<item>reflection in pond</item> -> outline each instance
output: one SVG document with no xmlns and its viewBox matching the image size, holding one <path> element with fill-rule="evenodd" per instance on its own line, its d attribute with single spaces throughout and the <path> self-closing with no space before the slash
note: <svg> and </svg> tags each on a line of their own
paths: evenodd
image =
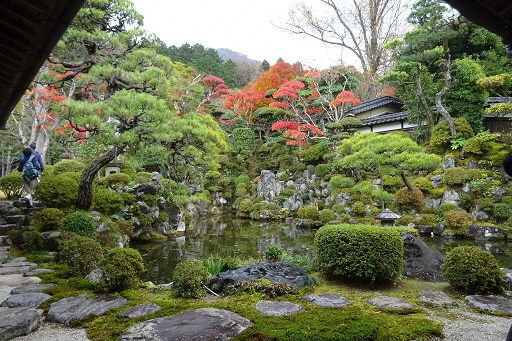
<svg viewBox="0 0 512 341">
<path fill-rule="evenodd" d="M 458 246 L 471 245 L 475 245 L 482 249 L 491 252 L 497 260 L 500 267 L 505 268 L 512 268 L 512 243 L 505 241 L 471 240 L 445 239 L 437 237 L 421 237 L 427 245 L 439 251 L 444 255 L 453 248 Z"/>
<path fill-rule="evenodd" d="M 156 284 L 170 282 L 173 270 L 178 262 L 185 258 L 206 258 L 210 256 L 218 256 L 222 257 L 235 256 L 241 258 L 257 258 L 263 255 L 268 245 L 277 245 L 289 252 L 300 251 L 304 252 L 312 249 L 314 240 L 315 229 L 297 228 L 293 223 L 275 222 L 262 222 L 236 218 L 228 216 L 216 216 L 196 222 L 183 236 L 171 236 L 166 242 L 146 244 L 132 244 L 143 256 L 147 272 L 141 278 L 145 281 L 151 281 Z"/>
<path fill-rule="evenodd" d="M 314 252 L 314 237 L 316 229 L 297 228 L 293 222 L 265 222 L 234 218 L 230 216 L 215 216 L 195 223 L 181 236 L 172 236 L 164 242 L 147 244 L 133 244 L 132 247 L 136 248 L 143 255 L 146 271 L 142 277 L 143 281 L 151 281 L 156 284 L 171 282 L 172 272 L 179 261 L 185 258 L 206 258 L 210 256 L 217 256 L 222 257 L 235 256 L 243 259 L 252 257 L 257 258 L 263 255 L 268 245 L 272 244 L 278 245 L 289 252 Z M 421 237 L 429 246 L 445 254 L 451 249 L 460 245 L 476 245 L 493 253 L 501 267 L 512 268 L 512 244 L 504 241 L 479 241 L 444 239 L 436 237 Z"/>
</svg>

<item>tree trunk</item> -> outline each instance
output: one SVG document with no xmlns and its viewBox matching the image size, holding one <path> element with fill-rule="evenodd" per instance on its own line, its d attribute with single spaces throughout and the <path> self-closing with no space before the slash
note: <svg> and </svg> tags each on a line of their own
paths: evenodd
<svg viewBox="0 0 512 341">
<path fill-rule="evenodd" d="M 113 146 L 110 150 L 92 160 L 91 162 L 82 173 L 79 183 L 78 192 L 78 196 L 76 204 L 77 209 L 85 210 L 89 209 L 92 203 L 92 183 L 94 178 L 99 171 L 103 167 L 109 163 L 113 160 L 119 155 L 124 152 L 126 146 Z"/>
<path fill-rule="evenodd" d="M 402 180 L 403 180 L 405 185 L 408 189 L 409 191 L 413 191 L 413 187 L 409 181 L 404 171 L 402 169 L 401 174 Z"/>
<path fill-rule="evenodd" d="M 455 126 L 453 119 L 445 108 L 441 101 L 442 98 L 449 88 L 451 83 L 451 78 L 452 80 L 450 69 L 451 65 L 450 56 L 449 50 L 445 41 L 444 45 L 445 55 L 445 60 L 444 65 L 445 63 L 444 78 L 445 80 L 443 88 L 437 93 L 436 92 L 435 101 L 436 107 L 440 114 L 441 114 L 448 124 L 450 131 L 452 137 L 457 134 Z"/>
</svg>

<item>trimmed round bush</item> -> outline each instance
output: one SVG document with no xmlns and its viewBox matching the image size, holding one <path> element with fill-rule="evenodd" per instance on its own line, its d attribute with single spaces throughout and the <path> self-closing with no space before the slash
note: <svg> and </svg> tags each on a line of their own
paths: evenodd
<svg viewBox="0 0 512 341">
<path fill-rule="evenodd" d="M 92 218 L 84 211 L 76 211 L 64 216 L 60 224 L 60 229 L 63 231 L 72 232 L 82 236 L 90 236 L 93 234 L 96 224 Z"/>
<path fill-rule="evenodd" d="M 327 223 L 333 220 L 334 218 L 334 212 L 330 209 L 324 209 L 319 212 L 319 220 L 324 223 Z"/>
<path fill-rule="evenodd" d="M 40 182 L 35 185 L 34 198 L 45 203 L 47 207 L 53 207 L 61 209 L 69 209 L 74 208 L 78 197 L 78 186 L 80 175 L 79 173 L 73 173 L 67 172 L 59 175 L 47 174 L 43 175 Z"/>
<path fill-rule="evenodd" d="M 104 213 L 108 215 L 114 214 L 122 210 L 124 206 L 123 198 L 118 192 L 104 188 L 98 188 L 93 191 L 92 205 L 91 208 L 100 212 Z"/>
<path fill-rule="evenodd" d="M 143 258 L 137 250 L 130 248 L 113 248 L 107 252 L 104 258 L 100 262 L 99 267 L 103 273 L 103 277 L 106 287 L 111 291 L 119 292 L 127 289 L 136 287 L 140 282 L 139 277 L 144 271 Z"/>
<path fill-rule="evenodd" d="M 395 205 L 402 211 L 407 211 L 412 209 L 420 211 L 424 208 L 425 203 L 425 199 L 423 194 L 421 190 L 417 188 L 413 188 L 412 192 L 406 187 L 399 189 L 395 194 Z"/>
<path fill-rule="evenodd" d="M 326 164 L 318 164 L 315 168 L 315 174 L 317 177 L 322 178 L 330 172 L 329 166 Z"/>
<path fill-rule="evenodd" d="M 318 264 L 321 271 L 326 274 L 333 277 L 353 281 L 372 284 L 378 282 L 384 284 L 393 283 L 401 276 L 403 269 L 403 258 L 404 248 L 400 234 L 397 230 L 373 226 L 344 224 L 337 225 L 325 225 L 318 230 L 314 240 Z"/>
<path fill-rule="evenodd" d="M 454 118 L 454 122 L 457 132 L 456 136 L 451 136 L 450 130 L 448 124 L 445 120 L 440 121 L 432 130 L 430 141 L 430 146 L 433 151 L 439 154 L 443 153 L 447 149 L 451 148 L 451 141 L 459 138 L 466 139 L 466 140 L 474 136 L 474 133 L 472 128 L 465 118 L 459 117 L 461 118 Z"/>
<path fill-rule="evenodd" d="M 86 276 L 97 267 L 103 255 L 103 248 L 98 242 L 91 238 L 74 234 L 68 234 L 59 240 L 59 250 L 56 258 L 65 262 L 68 266 L 68 272 L 73 275 Z"/>
<path fill-rule="evenodd" d="M 319 216 L 319 212 L 318 207 L 310 205 L 309 205 L 305 207 L 304 208 L 304 218 L 307 219 L 318 220 Z"/>
<path fill-rule="evenodd" d="M 118 189 L 129 184 L 131 180 L 131 178 L 128 174 L 122 173 L 112 173 L 107 176 L 108 177 L 102 178 L 100 179 L 102 184 L 113 189 Z"/>
<path fill-rule="evenodd" d="M 355 180 L 349 177 L 345 177 L 338 175 L 334 175 L 329 182 L 329 186 L 334 189 L 339 188 L 349 188 L 355 185 Z"/>
<path fill-rule="evenodd" d="M 173 274 L 173 288 L 176 294 L 181 297 L 198 298 L 204 296 L 206 292 L 203 286 L 207 284 L 209 279 L 209 274 L 206 268 L 200 260 L 194 259 L 188 259 L 177 264 Z"/>
<path fill-rule="evenodd" d="M 443 175 L 443 181 L 446 185 L 453 186 L 460 186 L 467 182 L 481 178 L 481 171 L 477 169 L 467 169 L 460 167 L 455 167 L 446 169 Z"/>
<path fill-rule="evenodd" d="M 493 215 L 497 221 L 502 222 L 506 220 L 511 216 L 510 211 L 510 207 L 505 203 L 497 203 L 494 208 L 493 213 Z"/>
<path fill-rule="evenodd" d="M 23 187 L 23 183 L 21 173 L 16 172 L 11 174 L 0 177 L 0 191 L 4 193 L 8 199 L 19 198 L 21 194 Z"/>
<path fill-rule="evenodd" d="M 352 213 L 355 215 L 360 216 L 364 216 L 366 213 L 366 206 L 363 202 L 359 201 L 356 201 L 352 204 L 351 209 Z"/>
<path fill-rule="evenodd" d="M 58 229 L 61 222 L 64 216 L 65 215 L 63 211 L 57 208 L 45 208 L 34 215 L 34 228 L 41 232 L 56 230 Z"/>
<path fill-rule="evenodd" d="M 455 289 L 467 294 L 487 294 L 500 293 L 504 290 L 503 281 L 503 274 L 495 258 L 490 252 L 482 250 L 476 246 L 459 246 L 448 252 L 441 267 L 443 276 Z"/>
<path fill-rule="evenodd" d="M 455 230 L 460 230 L 469 225 L 471 221 L 472 217 L 468 212 L 459 210 L 451 210 L 443 213 L 443 217 L 447 228 Z"/>
<path fill-rule="evenodd" d="M 54 176 L 69 172 L 75 172 L 80 173 L 85 169 L 86 165 L 82 162 L 80 160 L 74 159 L 66 159 L 60 161 L 53 165 L 52 171 L 52 175 L 54 175 Z M 46 171 L 45 174 L 46 176 Z"/>
</svg>

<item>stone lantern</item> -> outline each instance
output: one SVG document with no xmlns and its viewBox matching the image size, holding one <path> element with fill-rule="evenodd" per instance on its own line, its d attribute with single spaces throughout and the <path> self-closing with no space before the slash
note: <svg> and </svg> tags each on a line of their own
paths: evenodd
<svg viewBox="0 0 512 341">
<path fill-rule="evenodd" d="M 395 223 L 395 219 L 396 220 L 401 218 L 401 216 L 391 211 L 391 210 L 387 208 L 375 216 L 375 220 L 376 219 L 381 221 L 381 226 L 384 227 L 389 227 L 387 226 L 393 227 Z"/>
</svg>

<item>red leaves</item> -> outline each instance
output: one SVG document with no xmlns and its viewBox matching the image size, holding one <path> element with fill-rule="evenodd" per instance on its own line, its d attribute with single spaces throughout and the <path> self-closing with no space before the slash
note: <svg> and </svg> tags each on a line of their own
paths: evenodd
<svg viewBox="0 0 512 341">
<path fill-rule="evenodd" d="M 323 132 L 316 127 L 310 124 L 299 124 L 298 122 L 290 121 L 278 121 L 272 125 L 271 130 L 274 131 L 279 130 L 283 130 L 283 135 L 289 139 L 286 143 L 286 145 L 293 146 L 305 146 L 307 138 L 311 135 L 318 136 L 323 136 Z"/>
<path fill-rule="evenodd" d="M 347 104 L 358 105 L 362 103 L 352 92 L 348 91 L 342 91 L 337 95 L 335 99 L 330 102 L 331 106 L 336 107 L 341 106 Z"/>
</svg>

